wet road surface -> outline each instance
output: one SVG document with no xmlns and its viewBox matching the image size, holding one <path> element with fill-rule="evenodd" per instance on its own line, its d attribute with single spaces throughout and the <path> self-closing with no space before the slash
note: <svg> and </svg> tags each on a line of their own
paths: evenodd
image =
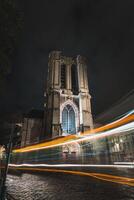
<svg viewBox="0 0 134 200">
<path fill-rule="evenodd" d="M 13 174 L 9 174 L 7 178 L 7 189 L 8 193 L 12 195 L 16 200 L 133 200 L 134 198 L 134 187 L 132 187 L 125 185 L 114 183 L 104 181 L 90 177 L 87 177 L 75 175 L 59 173 L 44 172 L 39 174 L 35 173 L 20 173 L 17 175 Z"/>
</svg>

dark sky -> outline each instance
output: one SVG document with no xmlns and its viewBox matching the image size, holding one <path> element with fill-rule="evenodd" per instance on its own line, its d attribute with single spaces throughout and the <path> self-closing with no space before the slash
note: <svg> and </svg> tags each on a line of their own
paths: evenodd
<svg viewBox="0 0 134 200">
<path fill-rule="evenodd" d="M 73 56 L 80 54 L 86 56 L 89 62 L 88 67 L 90 92 L 92 96 L 93 107 L 92 109 L 94 114 L 98 114 L 109 107 L 133 88 L 134 84 L 134 11 L 134 0 L 60 0 L 22 0 L 20 6 L 24 13 L 24 28 L 19 46 L 16 52 L 16 57 L 13 66 L 11 77 L 10 76 L 7 90 L 1 101 L 1 110 L 9 111 L 16 110 L 29 110 L 33 108 L 38 109 L 43 108 L 43 95 L 47 69 L 48 55 L 51 50 L 62 50 L 64 55 Z"/>
</svg>

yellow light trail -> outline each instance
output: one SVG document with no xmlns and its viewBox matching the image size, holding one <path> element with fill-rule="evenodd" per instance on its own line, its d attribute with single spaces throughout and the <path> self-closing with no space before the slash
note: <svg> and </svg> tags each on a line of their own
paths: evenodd
<svg viewBox="0 0 134 200">
<path fill-rule="evenodd" d="M 24 152 L 37 150 L 42 147 L 46 147 L 55 145 L 59 144 L 64 143 L 67 141 L 69 141 L 73 140 L 77 138 L 75 135 L 71 135 L 67 136 L 63 138 L 58 138 L 54 139 L 51 141 L 40 143 L 33 145 L 28 146 L 23 148 L 18 149 L 14 149 L 13 152 L 14 153 Z"/>
<path fill-rule="evenodd" d="M 18 153 L 32 151 L 41 149 L 46 148 L 50 148 L 63 145 L 64 144 L 68 142 L 72 142 L 76 140 L 77 140 L 78 143 L 79 141 L 79 136 L 75 135 L 70 135 L 68 136 L 67 136 L 63 138 L 54 139 L 51 141 L 41 143 L 33 145 L 18 149 L 13 150 L 13 153 Z M 126 124 L 130 122 L 134 121 L 134 114 L 132 113 L 118 120 L 107 125 L 103 126 L 99 128 L 93 129 L 80 134 L 80 138 L 82 136 L 90 135 L 89 134 L 99 133 L 102 134 L 99 132 L 105 131 L 110 129 L 111 130 L 113 128 L 118 127 L 124 124 Z"/>
<path fill-rule="evenodd" d="M 134 186 L 134 178 L 130 178 L 126 177 L 116 176 L 107 174 L 97 173 L 92 173 L 77 171 L 67 170 L 59 169 L 55 169 L 33 168 L 29 168 L 24 167 L 20 168 L 17 168 L 19 170 L 34 171 L 43 172 L 47 172 L 62 173 L 66 173 L 75 175 L 86 176 L 95 178 L 105 181 L 121 184 L 130 186 Z M 9 167 L 10 169 L 14 169 L 16 170 L 16 167 Z"/>
<path fill-rule="evenodd" d="M 114 122 L 103 126 L 95 129 L 84 131 L 85 132 L 80 134 L 82 135 L 85 135 L 93 133 L 96 133 L 108 130 L 122 125 L 132 121 L 134 121 L 134 114 L 129 115 L 131 116 L 126 116 Z"/>
</svg>

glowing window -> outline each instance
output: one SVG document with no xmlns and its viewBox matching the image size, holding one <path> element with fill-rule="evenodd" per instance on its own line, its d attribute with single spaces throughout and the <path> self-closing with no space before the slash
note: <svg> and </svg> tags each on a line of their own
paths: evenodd
<svg viewBox="0 0 134 200">
<path fill-rule="evenodd" d="M 73 106 L 68 105 L 66 106 L 65 106 L 62 112 L 62 128 L 64 133 L 73 134 L 77 133 L 76 132 L 75 117 L 75 113 L 73 108 L 71 107 Z"/>
</svg>

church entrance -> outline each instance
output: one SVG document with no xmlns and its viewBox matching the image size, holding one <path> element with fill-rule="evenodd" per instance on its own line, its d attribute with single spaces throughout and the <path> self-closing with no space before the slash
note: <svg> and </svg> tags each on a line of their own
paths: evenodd
<svg viewBox="0 0 134 200">
<path fill-rule="evenodd" d="M 72 106 L 68 104 L 68 105 L 65 106 L 62 112 L 62 127 L 63 133 L 70 134 L 75 134 L 76 132 L 76 127 L 75 118 L 75 114 L 74 110 Z"/>
</svg>

